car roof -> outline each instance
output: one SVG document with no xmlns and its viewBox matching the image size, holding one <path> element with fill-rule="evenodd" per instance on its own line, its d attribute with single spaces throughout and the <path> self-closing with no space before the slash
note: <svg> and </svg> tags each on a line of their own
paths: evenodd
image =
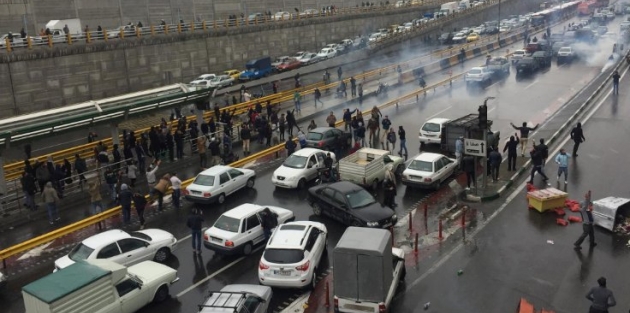
<svg viewBox="0 0 630 313">
<path fill-rule="evenodd" d="M 433 118 L 426 121 L 425 124 L 430 123 L 440 124 L 440 125 L 445 123 L 451 120 L 447 118 Z M 481 69 L 480 67 L 479 69 Z"/>
<path fill-rule="evenodd" d="M 227 170 L 233 168 L 228 166 L 222 165 L 216 165 L 212 167 L 205 170 L 200 173 L 199 174 L 199 175 L 212 176 L 223 173 L 224 172 Z"/>
<path fill-rule="evenodd" d="M 308 133 L 322 133 L 335 128 L 331 127 L 318 127 L 313 129 Z"/>
<path fill-rule="evenodd" d="M 413 160 L 422 161 L 432 162 L 440 158 L 444 157 L 444 155 L 437 153 L 423 152 L 416 156 Z"/>
<path fill-rule="evenodd" d="M 358 185 L 348 181 L 340 181 L 327 185 L 330 187 L 343 193 L 348 192 L 360 190 L 364 190 L 365 189 Z"/>
<path fill-rule="evenodd" d="M 259 205 L 255 204 L 248 203 L 244 203 L 222 214 L 225 216 L 230 217 L 237 219 L 241 219 L 248 216 L 253 212 L 261 211 L 263 207 Z"/>
<path fill-rule="evenodd" d="M 324 228 L 322 224 L 317 222 L 303 221 L 296 221 L 283 224 L 274 232 L 273 236 L 269 242 L 266 248 L 277 248 L 284 249 L 301 248 L 307 243 L 303 239 L 311 227 Z"/>
<path fill-rule="evenodd" d="M 113 230 L 109 230 L 89 237 L 82 241 L 84 245 L 94 249 L 98 248 L 119 240 L 131 237 L 129 233 L 119 229 L 115 229 Z"/>
<path fill-rule="evenodd" d="M 319 149 L 311 148 L 302 148 L 293 153 L 292 155 L 303 156 L 309 156 L 315 153 L 320 152 L 324 153 L 327 152 Z"/>
</svg>

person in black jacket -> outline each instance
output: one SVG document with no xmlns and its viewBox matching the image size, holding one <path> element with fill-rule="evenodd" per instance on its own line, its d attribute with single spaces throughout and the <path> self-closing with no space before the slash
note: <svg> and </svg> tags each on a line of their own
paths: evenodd
<svg viewBox="0 0 630 313">
<path fill-rule="evenodd" d="M 500 153 L 496 150 L 493 149 L 490 153 L 489 156 L 489 163 L 491 171 L 493 181 L 495 182 L 498 180 L 498 176 L 501 162 L 502 161 L 502 157 Z"/>
<path fill-rule="evenodd" d="M 243 153 L 245 156 L 249 154 L 250 154 L 250 148 L 251 132 L 247 124 L 243 124 L 241 129 L 240 132 L 241 139 L 242 141 Z"/>
<path fill-rule="evenodd" d="M 261 218 L 261 226 L 263 229 L 265 240 L 266 241 L 271 237 L 272 231 L 274 228 L 278 226 L 277 216 L 268 208 L 264 208 L 261 212 L 260 214 Z"/>
<path fill-rule="evenodd" d="M 144 215 L 144 211 L 147 204 L 147 200 L 146 200 L 145 196 L 139 193 L 134 193 L 133 196 L 133 202 L 136 209 L 140 224 L 140 229 L 144 229 L 145 222 Z"/>
<path fill-rule="evenodd" d="M 391 179 L 387 178 L 386 178 L 383 185 L 384 191 L 384 205 L 389 207 L 394 210 L 397 205 L 396 206 L 395 200 L 396 192 L 396 188 L 395 184 Z"/>
<path fill-rule="evenodd" d="M 287 151 L 287 157 L 291 155 L 295 152 L 296 144 L 292 139 L 293 138 L 288 138 L 285 144 L 285 148 Z"/>
<path fill-rule="evenodd" d="M 578 122 L 576 126 L 577 127 L 574 127 L 570 134 L 571 138 L 574 142 L 572 157 L 578 157 L 577 152 L 580 144 L 585 141 L 585 137 L 584 137 L 582 128 L 580 122 Z"/>
<path fill-rule="evenodd" d="M 120 188 L 120 192 L 118 195 L 118 199 L 122 209 L 123 221 L 126 225 L 130 223 L 131 213 L 131 206 L 133 198 L 133 192 L 129 189 L 128 185 L 123 183 Z"/>
<path fill-rule="evenodd" d="M 530 153 L 530 154 L 532 161 L 533 166 L 531 171 L 529 184 L 533 184 L 534 176 L 537 171 L 541 176 L 542 176 L 544 181 L 547 182 L 548 178 L 543 171 L 542 167 L 543 161 L 542 154 L 540 150 L 534 147 Z"/>
<path fill-rule="evenodd" d="M 204 220 L 200 210 L 196 208 L 192 208 L 192 213 L 188 216 L 187 225 L 191 230 L 192 240 L 192 247 L 194 253 L 201 254 L 202 227 Z"/>
<path fill-rule="evenodd" d="M 37 207 L 34 201 L 34 197 L 36 193 L 37 189 L 33 177 L 29 172 L 25 171 L 21 179 L 21 183 L 25 198 L 25 204 L 30 210 L 34 211 Z"/>
<path fill-rule="evenodd" d="M 510 137 L 509 141 L 505 144 L 503 151 L 505 153 L 507 149 L 508 157 L 507 155 L 508 167 L 508 171 L 516 171 L 516 163 L 517 151 L 517 147 L 519 143 L 519 139 L 518 134 L 515 133 L 515 135 Z"/>
<path fill-rule="evenodd" d="M 544 169 L 545 165 L 549 155 L 549 149 L 545 142 L 543 138 L 541 138 L 539 142 L 540 142 L 540 144 L 535 146 L 536 149 L 540 151 L 542 159 L 542 164 L 541 168 Z"/>
<path fill-rule="evenodd" d="M 470 190 L 471 182 L 475 187 L 476 185 L 476 171 L 475 160 L 473 156 L 467 155 L 462 158 L 462 170 L 466 173 L 467 177 L 467 186 L 466 190 Z"/>
</svg>

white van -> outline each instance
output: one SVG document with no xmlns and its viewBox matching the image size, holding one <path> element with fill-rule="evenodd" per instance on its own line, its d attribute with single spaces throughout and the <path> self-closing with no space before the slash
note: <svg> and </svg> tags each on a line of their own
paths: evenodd
<svg viewBox="0 0 630 313">
<path fill-rule="evenodd" d="M 443 118 L 432 118 L 423 124 L 419 131 L 419 138 L 421 149 L 428 144 L 441 144 L 441 138 L 442 126 L 451 119 Z"/>
</svg>

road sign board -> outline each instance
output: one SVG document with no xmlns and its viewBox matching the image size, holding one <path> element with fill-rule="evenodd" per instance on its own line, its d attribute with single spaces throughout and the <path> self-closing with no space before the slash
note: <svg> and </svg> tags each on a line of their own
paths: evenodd
<svg viewBox="0 0 630 313">
<path fill-rule="evenodd" d="M 487 145 L 483 140 L 469 139 L 464 139 L 464 153 L 468 155 L 470 155 L 484 157 L 486 156 L 486 145 Z"/>
</svg>

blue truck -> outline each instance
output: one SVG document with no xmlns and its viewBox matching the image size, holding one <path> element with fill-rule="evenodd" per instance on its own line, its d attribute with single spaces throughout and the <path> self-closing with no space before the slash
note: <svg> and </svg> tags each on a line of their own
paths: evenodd
<svg viewBox="0 0 630 313">
<path fill-rule="evenodd" d="M 264 57 L 257 59 L 253 59 L 246 63 L 246 69 L 239 77 L 239 81 L 248 81 L 262 78 L 271 74 L 272 73 L 271 58 L 267 56 L 268 57 Z"/>
</svg>

